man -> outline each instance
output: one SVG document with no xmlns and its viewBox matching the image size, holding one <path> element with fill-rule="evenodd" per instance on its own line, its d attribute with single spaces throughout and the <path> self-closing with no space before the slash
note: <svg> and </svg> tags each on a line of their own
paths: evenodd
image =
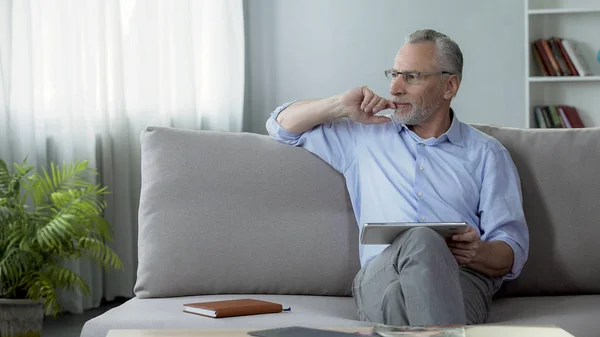
<svg viewBox="0 0 600 337">
<path fill-rule="evenodd" d="M 399 236 L 391 245 L 360 245 L 361 269 L 355 278 L 352 290 L 361 320 L 396 325 L 429 325 L 478 324 L 486 322 L 492 296 L 504 281 L 517 278 L 528 256 L 529 235 L 523 212 L 520 182 L 517 171 L 508 152 L 498 141 L 459 121 L 450 104 L 461 84 L 463 60 L 459 46 L 444 34 L 431 30 L 419 30 L 408 36 L 395 58 L 393 68 L 385 72 L 391 83 L 390 87 L 391 101 L 376 95 L 366 87 L 351 89 L 342 94 L 323 99 L 288 103 L 276 109 L 267 122 L 267 129 L 272 137 L 287 144 L 304 147 L 326 161 L 344 175 L 359 226 L 368 222 L 468 222 L 470 230 L 446 240 L 432 230 L 425 228 L 412 229 Z M 387 109 L 395 110 L 391 118 L 375 114 Z"/>
</svg>

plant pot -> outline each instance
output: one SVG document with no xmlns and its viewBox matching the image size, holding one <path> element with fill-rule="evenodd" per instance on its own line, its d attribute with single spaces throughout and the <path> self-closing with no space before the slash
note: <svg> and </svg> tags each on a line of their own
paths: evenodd
<svg viewBox="0 0 600 337">
<path fill-rule="evenodd" d="M 5 337 L 40 337 L 42 333 L 42 329 L 44 314 L 41 302 L 23 299 L 4 299 L 0 298 L 0 336 Z"/>
</svg>

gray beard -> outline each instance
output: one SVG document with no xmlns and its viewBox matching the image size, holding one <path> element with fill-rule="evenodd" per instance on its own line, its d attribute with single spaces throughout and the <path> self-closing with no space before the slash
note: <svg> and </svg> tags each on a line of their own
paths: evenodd
<svg viewBox="0 0 600 337">
<path fill-rule="evenodd" d="M 408 125 L 418 125 L 423 123 L 429 119 L 433 114 L 436 110 L 439 104 L 438 104 L 424 108 L 416 107 L 413 106 L 413 110 L 406 115 L 402 115 L 398 112 L 394 112 L 393 119 L 396 123 Z"/>
</svg>

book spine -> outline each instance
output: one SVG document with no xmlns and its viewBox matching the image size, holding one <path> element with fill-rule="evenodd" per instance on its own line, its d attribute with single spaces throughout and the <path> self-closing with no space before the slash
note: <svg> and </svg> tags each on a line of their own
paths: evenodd
<svg viewBox="0 0 600 337">
<path fill-rule="evenodd" d="M 561 106 L 559 106 L 557 107 L 560 114 L 564 124 L 566 125 L 566 128 L 572 128 L 572 126 L 569 121 L 564 111 L 564 108 Z"/>
<path fill-rule="evenodd" d="M 536 40 L 534 43 L 537 50 L 542 59 L 545 66 L 550 76 L 557 76 L 556 72 L 555 72 L 547 55 L 544 49 L 542 44 L 542 40 Z"/>
<path fill-rule="evenodd" d="M 558 128 L 564 128 L 564 126 L 558 113 L 555 106 L 553 105 L 549 105 L 548 108 L 553 121 L 553 125 Z"/>
<path fill-rule="evenodd" d="M 561 53 L 555 38 L 552 38 L 548 40 L 554 57 L 557 61 L 558 63 L 562 73 L 566 76 L 572 76 L 571 72 L 568 66 Z"/>
<path fill-rule="evenodd" d="M 562 43 L 562 39 L 557 39 L 557 43 L 566 62 L 573 76 L 579 76 L 579 74 L 572 61 L 565 49 Z"/>
<path fill-rule="evenodd" d="M 567 39 L 563 39 L 563 45 L 568 54 L 572 61 L 580 76 L 587 76 L 592 74 L 587 64 L 580 53 L 575 43 Z"/>
<path fill-rule="evenodd" d="M 550 115 L 548 110 L 546 106 L 545 106 L 541 108 L 541 110 L 542 116 L 544 120 L 546 125 L 548 128 L 552 128 L 553 126 L 552 124 Z"/>
<path fill-rule="evenodd" d="M 547 126 L 544 119 L 542 115 L 541 107 L 539 106 L 535 106 L 534 109 L 535 118 L 537 123 L 538 128 L 547 128 Z"/>
<path fill-rule="evenodd" d="M 548 76 L 550 75 L 548 71 L 536 46 L 534 45 L 536 44 L 532 44 L 532 52 L 536 61 L 537 64 L 543 76 Z"/>
<path fill-rule="evenodd" d="M 575 107 L 569 106 L 564 106 L 565 112 L 566 115 L 569 121 L 573 128 L 583 128 L 584 126 L 580 117 Z"/>
<path fill-rule="evenodd" d="M 555 59 L 549 44 L 547 40 L 541 40 L 541 42 L 545 52 L 546 53 L 551 64 L 557 75 L 558 76 L 563 76 L 557 61 Z"/>
<path fill-rule="evenodd" d="M 260 304 L 262 305 L 245 306 L 226 308 L 220 309 L 216 311 L 216 318 L 227 317 L 242 316 L 259 314 L 278 313 L 283 311 L 282 305 L 276 304 Z"/>
</svg>

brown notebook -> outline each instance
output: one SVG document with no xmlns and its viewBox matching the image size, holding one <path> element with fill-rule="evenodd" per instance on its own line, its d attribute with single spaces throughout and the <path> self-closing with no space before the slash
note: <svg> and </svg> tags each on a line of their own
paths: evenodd
<svg viewBox="0 0 600 337">
<path fill-rule="evenodd" d="M 238 316 L 273 313 L 283 312 L 283 308 L 281 304 L 253 299 L 239 299 L 237 300 L 229 300 L 209 302 L 201 302 L 184 304 L 184 312 L 210 317 L 216 318 Z"/>
</svg>

